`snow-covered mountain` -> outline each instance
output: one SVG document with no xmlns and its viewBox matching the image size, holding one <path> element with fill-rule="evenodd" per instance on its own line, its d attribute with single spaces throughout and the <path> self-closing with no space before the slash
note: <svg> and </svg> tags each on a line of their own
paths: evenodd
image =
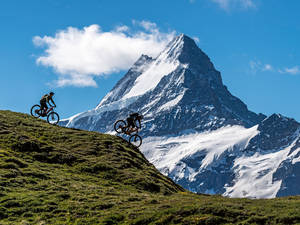
<svg viewBox="0 0 300 225">
<path fill-rule="evenodd" d="M 145 117 L 143 130 L 141 134 L 145 140 L 141 148 L 147 158 L 162 172 L 186 188 L 195 192 L 208 193 L 218 193 L 233 197 L 249 197 L 268 198 L 279 196 L 300 194 L 300 124 L 294 120 L 275 114 L 269 117 L 249 111 L 246 105 L 239 99 L 231 94 L 223 83 L 221 76 L 205 53 L 200 50 L 192 39 L 184 35 L 177 36 L 155 59 L 143 54 L 128 72 L 102 100 L 96 108 L 74 116 L 62 122 L 63 126 L 103 132 L 112 132 L 114 123 L 117 119 L 126 118 L 131 111 L 141 112 Z"/>
</svg>

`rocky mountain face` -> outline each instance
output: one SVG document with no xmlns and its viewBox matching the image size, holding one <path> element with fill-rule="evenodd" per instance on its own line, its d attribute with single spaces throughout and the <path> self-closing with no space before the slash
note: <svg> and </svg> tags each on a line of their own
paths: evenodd
<svg viewBox="0 0 300 225">
<path fill-rule="evenodd" d="M 276 114 L 269 117 L 249 111 L 246 105 L 239 99 L 231 94 L 223 83 L 220 73 L 214 67 L 208 56 L 200 50 L 192 39 L 184 35 L 177 36 L 155 59 L 143 54 L 126 74 L 104 98 L 95 109 L 74 116 L 62 122 L 63 126 L 103 132 L 112 132 L 114 122 L 118 119 L 126 118 L 130 112 L 141 112 L 145 117 L 142 133 L 144 141 L 141 149 L 147 158 L 162 172 L 183 186 L 195 192 L 208 193 L 217 193 L 229 196 L 238 197 L 268 198 L 278 196 L 300 194 L 298 178 L 300 163 L 299 123 L 292 119 Z"/>
</svg>

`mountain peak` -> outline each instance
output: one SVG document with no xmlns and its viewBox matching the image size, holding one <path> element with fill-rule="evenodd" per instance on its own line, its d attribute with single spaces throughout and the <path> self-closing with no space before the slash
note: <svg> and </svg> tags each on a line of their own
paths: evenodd
<svg viewBox="0 0 300 225">
<path fill-rule="evenodd" d="M 264 119 L 260 124 L 258 128 L 260 131 L 275 130 L 275 131 L 281 129 L 279 130 L 283 130 L 286 129 L 288 133 L 289 132 L 293 133 L 300 125 L 298 122 L 291 118 L 286 117 L 280 114 L 275 114 L 275 113 L 270 116 Z"/>
<path fill-rule="evenodd" d="M 131 69 L 132 70 L 140 70 L 141 68 L 142 67 L 147 64 L 148 64 L 154 60 L 153 58 L 147 55 L 143 54 L 139 57 L 139 58 L 134 64 Z"/>
<path fill-rule="evenodd" d="M 182 33 L 183 34 L 181 34 L 177 37 L 179 38 L 185 43 L 192 43 L 196 45 L 196 44 L 194 39 Z"/>
<path fill-rule="evenodd" d="M 189 68 L 189 70 L 195 73 L 200 74 L 206 74 L 211 71 L 215 71 L 214 66 L 210 59 L 197 45 L 194 40 L 188 36 L 184 34 L 180 34 L 173 39 L 159 55 L 156 59 L 158 62 L 162 62 L 162 61 L 175 63 L 183 65 Z"/>
<path fill-rule="evenodd" d="M 268 117 L 267 117 L 259 124 L 257 129 L 260 133 L 252 139 L 248 147 L 247 146 L 247 151 L 251 151 L 257 147 L 261 150 L 267 150 L 267 151 L 276 149 L 279 146 L 286 146 L 290 145 L 295 138 L 295 134 L 297 134 L 297 130 L 299 130 L 300 126 L 298 122 L 291 118 L 286 117 L 280 114 L 275 114 L 275 113 Z"/>
<path fill-rule="evenodd" d="M 240 100 L 232 95 L 223 84 L 220 72 L 215 69 L 208 56 L 198 47 L 193 39 L 184 34 L 180 34 L 174 38 L 155 59 L 145 55 L 141 56 L 127 73 L 103 99 L 93 112 L 95 114 L 94 119 L 84 125 L 81 121 L 80 129 L 84 129 L 104 131 L 111 129 L 112 120 L 120 114 L 128 114 L 128 109 L 140 112 L 149 117 L 155 115 L 156 119 L 153 129 L 147 131 L 149 135 L 155 135 L 165 133 L 172 133 L 183 130 L 192 129 L 203 130 L 216 129 L 227 124 L 241 124 L 247 127 L 252 126 L 260 122 L 263 118 L 248 110 L 246 105 Z M 108 111 L 114 111 L 117 115 L 114 116 L 110 115 L 110 124 L 105 125 L 100 123 L 100 117 L 99 115 Z M 91 113 L 81 115 L 71 120 L 75 123 L 68 123 L 68 126 L 75 126 L 76 121 L 84 117 L 91 118 Z M 159 124 L 159 120 L 164 120 L 168 125 Z M 180 120 L 174 119 L 174 115 L 180 116 Z M 99 120 L 99 124 L 92 121 Z"/>
<path fill-rule="evenodd" d="M 187 42 L 194 43 L 196 46 L 194 39 L 188 36 L 183 33 L 180 33 L 182 34 L 176 36 L 173 40 L 177 40 L 176 41 L 178 40 L 184 43 L 189 43 Z"/>
</svg>

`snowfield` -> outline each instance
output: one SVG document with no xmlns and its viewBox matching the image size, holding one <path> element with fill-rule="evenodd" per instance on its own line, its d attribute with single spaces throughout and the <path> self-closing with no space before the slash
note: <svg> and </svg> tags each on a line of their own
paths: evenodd
<svg viewBox="0 0 300 225">
<path fill-rule="evenodd" d="M 273 174 L 277 169 L 280 164 L 287 156 L 291 147 L 280 151 L 267 154 L 256 153 L 250 157 L 243 156 L 235 160 L 235 171 L 237 175 L 235 183 L 232 187 L 226 187 L 226 191 L 223 196 L 237 197 L 258 198 L 274 198 L 279 190 L 281 184 L 281 180 L 273 182 Z"/>
<path fill-rule="evenodd" d="M 177 163 L 182 159 L 195 154 L 200 153 L 205 156 L 201 163 L 201 168 L 205 168 L 212 165 L 213 162 L 217 163 L 224 152 L 231 152 L 238 148 L 239 149 L 244 149 L 248 143 L 250 139 L 259 133 L 256 126 L 249 129 L 239 126 L 227 126 L 219 129 L 215 131 L 199 133 L 194 133 L 173 137 L 150 137 L 144 140 L 143 145 L 141 149 L 143 153 L 151 163 L 152 163 L 159 169 L 167 169 L 171 171 L 175 169 Z"/>
<path fill-rule="evenodd" d="M 147 68 L 136 80 L 134 85 L 130 91 L 123 97 L 124 99 L 145 94 L 145 93 L 154 88 L 155 88 L 161 79 L 175 70 L 180 64 L 177 58 L 182 48 L 183 44 L 182 40 L 182 36 L 175 40 L 173 44 L 171 44 L 171 48 L 166 48 L 150 66 L 147 66 Z M 174 52 L 171 58 L 169 52 Z"/>
<path fill-rule="evenodd" d="M 273 174 L 277 169 L 283 160 L 287 158 L 291 149 L 295 144 L 296 141 L 291 145 L 279 151 L 271 151 L 264 154 L 257 152 L 251 156 L 247 156 L 243 151 L 247 146 L 250 140 L 258 134 L 257 126 L 248 129 L 241 126 L 227 126 L 211 132 L 195 133 L 191 133 L 173 137 L 149 137 L 145 140 L 141 149 L 143 153 L 151 163 L 152 163 L 164 174 L 170 176 L 176 181 L 185 178 L 193 182 L 197 174 L 201 173 L 203 169 L 209 169 L 209 167 L 217 167 L 226 155 L 234 155 L 238 157 L 234 160 L 234 171 L 236 175 L 233 186 L 226 186 L 226 192 L 222 195 L 230 197 L 265 198 L 275 198 L 281 184 L 281 180 L 273 181 Z M 204 156 L 198 168 L 192 168 L 182 163 L 187 158 L 192 158 L 196 156 Z M 205 192 L 208 194 L 215 194 L 214 190 L 212 189 Z M 292 154 L 294 155 L 299 152 L 300 148 Z M 293 160 L 293 163 L 298 162 L 299 158 Z"/>
</svg>

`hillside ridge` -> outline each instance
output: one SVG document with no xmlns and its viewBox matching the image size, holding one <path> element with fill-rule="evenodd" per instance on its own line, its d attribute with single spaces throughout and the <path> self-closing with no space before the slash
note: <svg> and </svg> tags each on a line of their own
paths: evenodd
<svg viewBox="0 0 300 225">
<path fill-rule="evenodd" d="M 149 163 L 139 150 L 121 138 L 110 135 L 55 126 L 49 124 L 44 121 L 24 114 L 7 111 L 0 111 L 0 224 L 235 224 L 241 222 L 245 223 L 292 224 L 300 221 L 300 197 L 293 197 L 268 200 L 230 199 L 219 196 L 199 195 L 186 191 L 171 180 L 157 171 L 153 165 Z"/>
</svg>

